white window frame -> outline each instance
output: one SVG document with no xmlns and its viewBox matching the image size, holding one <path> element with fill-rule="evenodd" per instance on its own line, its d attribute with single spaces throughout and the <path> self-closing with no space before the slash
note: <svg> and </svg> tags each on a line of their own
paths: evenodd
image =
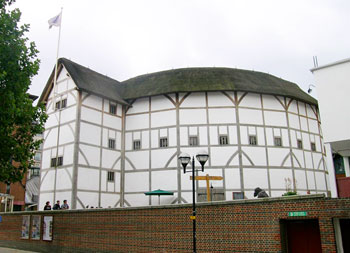
<svg viewBox="0 0 350 253">
<path fill-rule="evenodd" d="M 227 135 L 220 135 L 219 138 L 219 144 L 223 146 L 224 145 L 228 145 L 229 144 L 228 137 Z"/>
<path fill-rule="evenodd" d="M 141 141 L 139 140 L 134 140 L 133 143 L 133 150 L 140 150 L 141 148 Z"/>
<path fill-rule="evenodd" d="M 159 146 L 160 148 L 164 148 L 168 147 L 168 137 L 161 137 L 159 140 Z"/>
<path fill-rule="evenodd" d="M 111 149 L 115 149 L 116 145 L 116 140 L 112 138 L 109 138 L 108 141 L 108 148 Z"/>
<path fill-rule="evenodd" d="M 257 136 L 255 135 L 249 135 L 248 141 L 249 143 L 249 145 L 253 146 L 257 146 L 258 144 L 257 140 Z"/>
<path fill-rule="evenodd" d="M 199 146 L 198 136 L 189 136 L 189 146 Z"/>
</svg>

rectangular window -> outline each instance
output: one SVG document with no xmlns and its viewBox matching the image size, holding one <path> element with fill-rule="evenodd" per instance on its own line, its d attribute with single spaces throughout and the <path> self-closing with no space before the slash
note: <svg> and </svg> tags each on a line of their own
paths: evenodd
<svg viewBox="0 0 350 253">
<path fill-rule="evenodd" d="M 311 142 L 311 149 L 312 151 L 316 151 L 316 146 L 314 142 Z"/>
<path fill-rule="evenodd" d="M 108 171 L 108 173 L 107 178 L 108 182 L 114 182 L 114 172 L 110 171 Z"/>
<path fill-rule="evenodd" d="M 108 148 L 113 149 L 115 149 L 115 139 L 109 139 L 108 142 Z"/>
<path fill-rule="evenodd" d="M 62 101 L 61 99 L 61 108 L 63 108 L 67 107 L 67 99 L 63 99 Z"/>
<path fill-rule="evenodd" d="M 165 137 L 166 138 L 162 137 L 164 138 L 160 138 L 160 147 L 168 147 L 168 139 Z"/>
<path fill-rule="evenodd" d="M 58 157 L 57 162 L 57 166 L 62 166 L 63 164 L 63 156 L 59 156 L 61 157 Z"/>
<path fill-rule="evenodd" d="M 274 140 L 274 145 L 277 146 L 282 146 L 282 141 L 281 137 L 275 137 Z"/>
<path fill-rule="evenodd" d="M 61 101 L 57 101 L 59 102 L 56 102 L 55 109 L 58 110 L 61 108 Z"/>
<path fill-rule="evenodd" d="M 116 109 L 117 111 L 116 105 L 112 104 L 110 104 L 109 107 L 109 113 L 114 114 L 116 114 Z"/>
<path fill-rule="evenodd" d="M 190 136 L 189 139 L 189 146 L 198 146 L 198 137 L 196 136 Z"/>
<path fill-rule="evenodd" d="M 297 141 L 297 145 L 298 149 L 303 149 L 303 145 L 302 140 L 298 139 Z"/>
<path fill-rule="evenodd" d="M 255 145 L 253 146 L 257 145 L 257 137 L 253 135 L 249 136 L 249 145 Z"/>
<path fill-rule="evenodd" d="M 220 136 L 219 139 L 219 144 L 222 145 L 228 145 L 228 136 Z"/>
<path fill-rule="evenodd" d="M 62 99 L 64 100 L 61 100 L 57 102 L 56 102 L 55 106 L 55 110 L 57 110 L 67 107 L 67 99 Z"/>
<path fill-rule="evenodd" d="M 141 145 L 140 140 L 135 140 L 133 143 L 133 148 L 134 150 L 138 150 L 141 149 Z"/>
<path fill-rule="evenodd" d="M 233 192 L 233 199 L 235 200 L 240 199 L 244 199 L 244 193 L 242 192 Z"/>
<path fill-rule="evenodd" d="M 36 154 L 35 152 L 34 160 L 37 161 L 41 161 L 41 154 L 42 153 L 38 152 Z"/>
<path fill-rule="evenodd" d="M 32 166 L 31 171 L 30 173 L 31 177 L 38 176 L 40 175 L 40 168 L 34 167 L 33 168 Z"/>
<path fill-rule="evenodd" d="M 51 167 L 56 167 L 56 163 L 57 159 L 55 158 L 51 158 Z"/>
</svg>

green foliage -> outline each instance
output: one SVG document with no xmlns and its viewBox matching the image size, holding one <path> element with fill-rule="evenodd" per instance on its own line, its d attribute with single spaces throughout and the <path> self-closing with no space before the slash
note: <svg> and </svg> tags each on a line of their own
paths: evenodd
<svg viewBox="0 0 350 253">
<path fill-rule="evenodd" d="M 29 29 L 29 25 L 18 26 L 21 15 L 20 9 L 15 9 L 11 11 L 6 10 L 15 0 L 0 0 L 0 102 L 0 182 L 11 183 L 22 180 L 24 174 L 33 163 L 32 159 L 36 149 L 40 146 L 40 141 L 34 141 L 34 136 L 43 132 L 43 126 L 47 117 L 44 111 L 44 105 L 33 106 L 32 101 L 27 93 L 33 76 L 37 74 L 39 67 L 39 61 L 36 56 L 38 52 L 35 46 L 34 42 L 29 42 L 25 34 Z"/>
<path fill-rule="evenodd" d="M 297 192 L 291 191 L 285 193 L 281 196 L 286 196 L 297 195 Z"/>
</svg>

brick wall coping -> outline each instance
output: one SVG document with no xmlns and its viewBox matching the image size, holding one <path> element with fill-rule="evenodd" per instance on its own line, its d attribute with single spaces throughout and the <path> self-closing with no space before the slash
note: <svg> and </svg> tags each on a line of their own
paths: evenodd
<svg viewBox="0 0 350 253">
<path fill-rule="evenodd" d="M 45 214 L 71 213 L 94 212 L 119 211 L 134 210 L 162 209 L 185 208 L 192 207 L 192 203 L 188 203 L 184 204 L 171 204 L 167 205 L 147 206 L 129 207 L 107 208 L 80 209 L 76 210 L 61 210 L 39 211 L 28 211 L 4 212 L 0 212 L 0 215 L 14 215 Z M 298 200 L 321 199 L 326 199 L 325 194 L 312 194 L 308 195 L 295 195 L 279 197 L 273 197 L 254 199 L 246 199 L 238 200 L 224 201 L 202 202 L 196 203 L 196 207 L 207 206 L 219 206 L 223 205 L 246 204 L 256 204 L 266 202 L 294 201 Z"/>
</svg>

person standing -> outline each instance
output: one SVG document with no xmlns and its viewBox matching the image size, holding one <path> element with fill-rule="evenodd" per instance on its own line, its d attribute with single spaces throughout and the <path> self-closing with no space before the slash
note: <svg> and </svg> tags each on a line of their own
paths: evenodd
<svg viewBox="0 0 350 253">
<path fill-rule="evenodd" d="M 44 210 L 51 210 L 51 206 L 49 201 L 47 201 L 45 207 L 44 205 Z"/>
<path fill-rule="evenodd" d="M 54 205 L 52 209 L 55 210 L 60 210 L 61 209 L 60 205 L 60 201 L 58 199 L 55 205 Z"/>
<path fill-rule="evenodd" d="M 62 209 L 66 210 L 69 209 L 69 205 L 67 204 L 67 200 L 64 200 L 62 205 L 61 208 Z"/>
</svg>

